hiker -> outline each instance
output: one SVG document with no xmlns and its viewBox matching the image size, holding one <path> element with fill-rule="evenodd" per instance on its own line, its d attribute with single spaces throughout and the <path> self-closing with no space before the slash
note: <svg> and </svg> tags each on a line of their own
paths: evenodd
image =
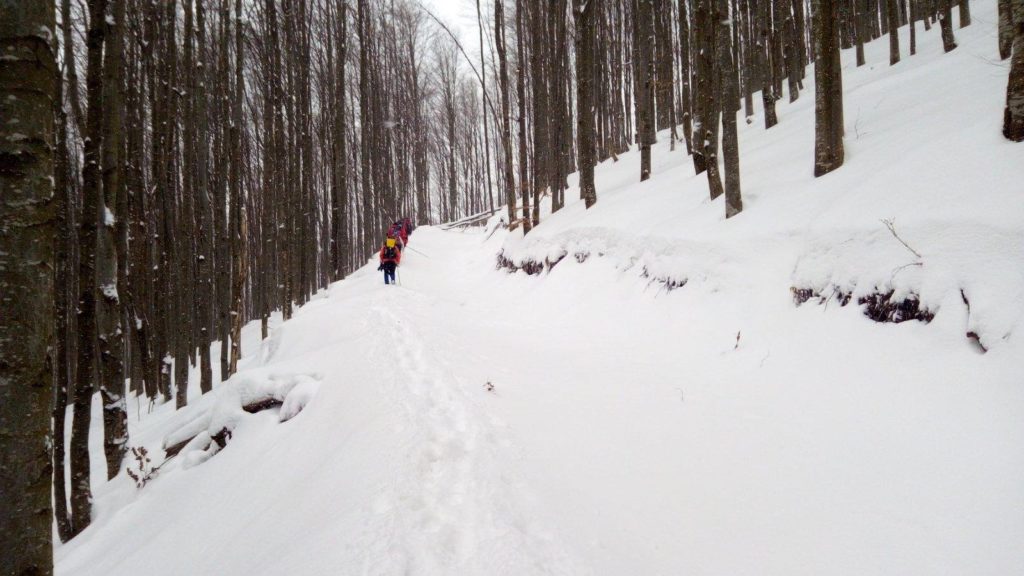
<svg viewBox="0 0 1024 576">
<path fill-rule="evenodd" d="M 395 283 L 395 275 L 397 266 L 400 264 L 401 256 L 401 250 L 397 239 L 393 235 L 389 234 L 379 254 L 380 264 L 377 271 L 384 270 L 384 280 L 386 285 Z"/>
<path fill-rule="evenodd" d="M 408 245 L 408 233 L 406 227 L 402 221 L 397 221 L 393 223 L 393 224 L 389 233 L 400 239 L 403 245 Z"/>
<path fill-rule="evenodd" d="M 414 229 L 414 225 L 409 217 L 404 217 L 402 222 L 406 235 L 407 236 L 411 235 Z"/>
</svg>

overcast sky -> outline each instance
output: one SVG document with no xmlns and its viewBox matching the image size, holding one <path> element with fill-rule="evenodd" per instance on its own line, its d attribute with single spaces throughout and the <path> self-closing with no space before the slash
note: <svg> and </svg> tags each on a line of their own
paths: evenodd
<svg viewBox="0 0 1024 576">
<path fill-rule="evenodd" d="M 476 0 L 420 0 L 424 6 L 428 7 L 434 14 L 445 22 L 460 39 L 467 51 L 474 55 L 478 55 L 479 51 L 478 44 L 479 43 L 476 13 Z M 489 3 L 485 0 L 481 0 L 481 7 L 486 13 Z"/>
</svg>

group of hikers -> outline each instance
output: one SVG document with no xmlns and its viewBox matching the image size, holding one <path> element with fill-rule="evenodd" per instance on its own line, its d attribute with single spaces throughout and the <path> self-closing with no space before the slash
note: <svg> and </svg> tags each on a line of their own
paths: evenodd
<svg viewBox="0 0 1024 576">
<path fill-rule="evenodd" d="M 377 271 L 384 271 L 384 281 L 386 285 L 396 283 L 396 269 L 400 264 L 403 250 L 408 244 L 408 239 L 414 228 L 410 218 L 406 217 L 394 222 L 388 230 L 386 238 L 379 254 L 380 264 Z"/>
</svg>

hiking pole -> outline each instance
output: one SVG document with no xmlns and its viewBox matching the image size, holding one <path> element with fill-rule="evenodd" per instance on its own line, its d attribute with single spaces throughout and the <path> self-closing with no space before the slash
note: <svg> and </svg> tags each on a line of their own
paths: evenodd
<svg viewBox="0 0 1024 576">
<path fill-rule="evenodd" d="M 400 268 L 398 267 L 396 267 L 396 271 L 397 281 L 398 285 L 401 286 L 401 281 Z"/>
<path fill-rule="evenodd" d="M 430 257 L 422 252 L 408 245 L 406 245 L 406 248 L 415 252 L 428 258 L 429 259 Z"/>
</svg>

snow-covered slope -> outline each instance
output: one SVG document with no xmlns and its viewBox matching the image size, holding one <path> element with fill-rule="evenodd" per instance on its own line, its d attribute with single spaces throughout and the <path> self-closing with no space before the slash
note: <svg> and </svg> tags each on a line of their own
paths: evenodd
<svg viewBox="0 0 1024 576">
<path fill-rule="evenodd" d="M 995 57 L 994 8 L 976 4 L 972 27 L 957 31 L 958 50 L 942 55 L 937 29 L 919 36 L 920 53 L 889 69 L 883 41 L 869 46 L 869 68 L 846 67 L 847 165 L 827 177 L 812 179 L 813 85 L 796 103 L 780 105 L 781 124 L 765 133 L 758 117 L 740 133 L 746 212 L 726 222 L 682 151 L 670 153 L 663 133 L 651 181 L 637 186 L 637 155 L 598 167 L 599 205 L 588 211 L 573 202 L 530 233 L 417 229 L 401 269 L 403 286 L 385 289 L 372 265 L 333 286 L 260 343 L 256 326 L 245 328 L 246 361 L 236 377 L 182 412 L 165 405 L 130 421 L 133 443 L 147 445 L 159 464 L 163 439 L 197 417 L 234 426 L 229 444 L 212 458 L 172 458 L 141 491 L 125 476 L 97 487 L 97 523 L 56 553 L 59 575 L 622 574 L 985 574 L 1024 574 L 1024 337 L 1024 149 L 998 136 L 1006 69 Z M 918 296 L 935 320 L 879 324 L 862 315 L 857 296 L 890 290 Z M 283 424 L 278 408 L 250 415 L 229 408 L 253 389 L 302 387 L 305 409 Z M 515 262 L 565 259 L 539 277 L 494 269 L 498 252 Z M 793 288 L 854 293 L 851 304 L 793 304 Z M 890 234 L 881 220 L 890 220 L 919 259 Z M 987 353 L 964 335 L 976 331 Z"/>
</svg>

